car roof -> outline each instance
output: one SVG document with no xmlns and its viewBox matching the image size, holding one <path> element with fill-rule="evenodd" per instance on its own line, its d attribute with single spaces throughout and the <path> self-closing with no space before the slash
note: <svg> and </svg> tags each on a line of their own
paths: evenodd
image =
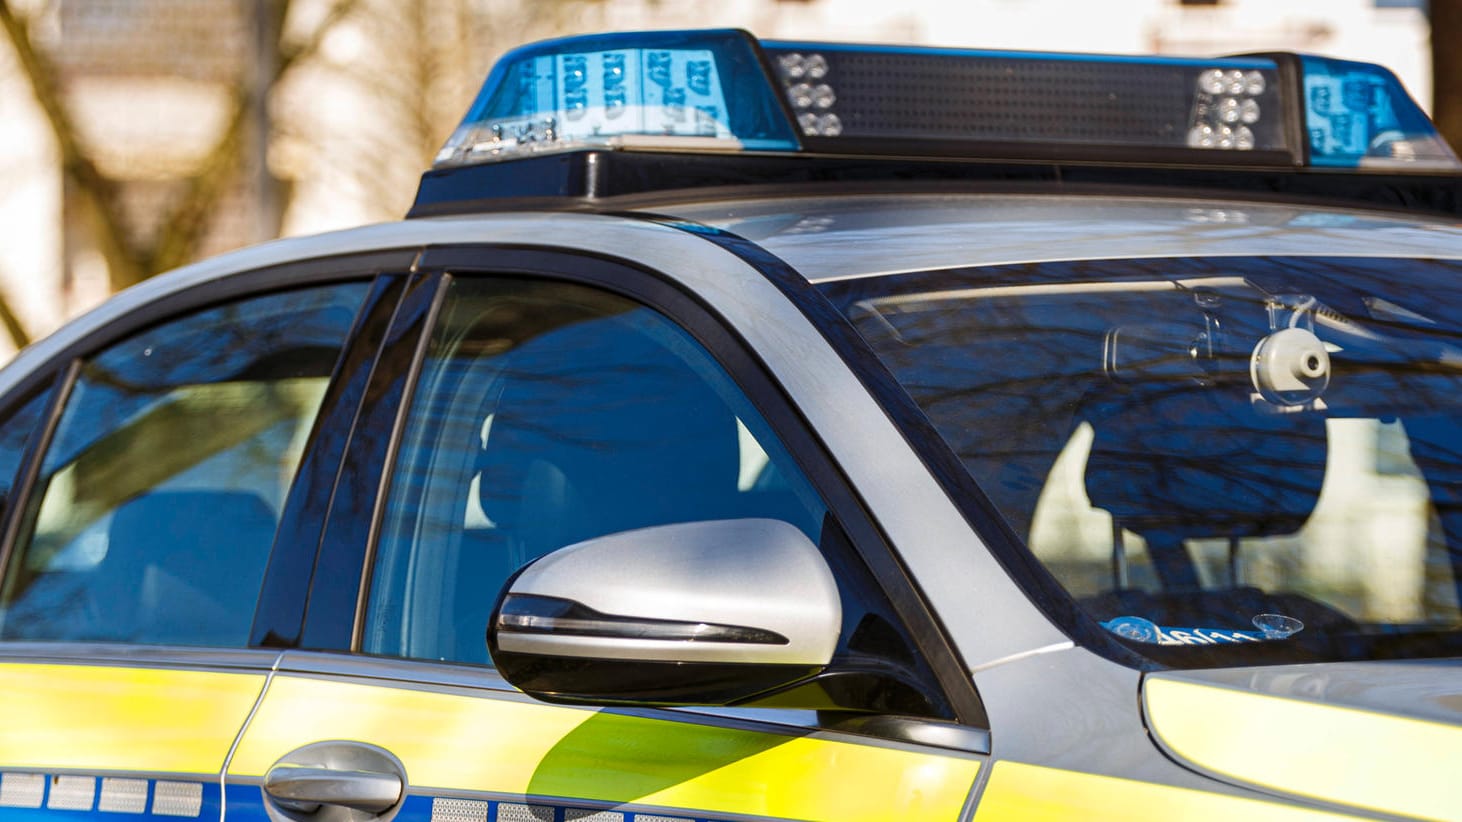
<svg viewBox="0 0 1462 822">
<path fill-rule="evenodd" d="M 1388 212 L 1168 195 L 1142 196 L 1127 194 L 920 194 L 916 193 L 772 198 L 693 203 L 658 210 L 662 213 L 724 230 L 753 242 L 785 261 L 813 282 L 959 267 L 1078 260 L 1210 256 L 1462 257 L 1462 225 L 1445 219 Z"/>
<path fill-rule="evenodd" d="M 237 272 L 344 255 L 468 243 L 524 243 L 526 238 L 548 238 L 531 244 L 638 258 L 659 244 L 660 268 L 673 276 L 675 258 L 695 245 L 709 253 L 713 247 L 694 235 L 647 218 L 667 216 L 736 234 L 761 246 L 814 282 L 940 268 L 1069 260 L 1260 255 L 1462 258 L 1462 227 L 1444 218 L 1342 208 L 1168 196 L 978 193 L 873 193 L 798 195 L 729 196 L 722 190 L 714 199 L 657 205 L 634 216 L 628 208 L 612 214 L 532 211 L 425 217 L 270 242 L 215 257 L 160 275 L 122 292 L 23 351 L 0 371 L 0 391 L 7 390 L 63 349 L 130 312 L 175 293 L 220 280 Z"/>
<path fill-rule="evenodd" d="M 71 345 L 138 309 L 183 291 L 216 283 L 238 273 L 293 263 L 396 250 L 410 251 L 440 245 L 480 243 L 512 243 L 522 246 L 526 238 L 554 238 L 539 245 L 600 252 L 620 241 L 629 249 L 662 246 L 685 244 L 712 247 L 686 233 L 648 222 L 588 214 L 531 212 L 518 214 L 470 215 L 397 221 L 268 242 L 224 254 L 155 276 L 119 293 L 26 348 L 0 370 L 0 393 L 7 391 Z M 606 232 L 608 225 L 623 224 L 613 232 Z"/>
</svg>

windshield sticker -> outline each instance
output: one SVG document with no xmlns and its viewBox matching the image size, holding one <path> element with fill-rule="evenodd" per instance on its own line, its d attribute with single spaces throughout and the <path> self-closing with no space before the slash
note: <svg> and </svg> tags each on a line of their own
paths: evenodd
<svg viewBox="0 0 1462 822">
<path fill-rule="evenodd" d="M 1267 639 L 1283 639 L 1303 629 L 1303 623 L 1294 618 L 1275 614 L 1261 614 L 1252 619 L 1259 631 L 1248 631 L 1198 627 L 1180 627 L 1160 626 L 1150 620 L 1134 616 L 1123 616 L 1101 623 L 1104 628 L 1121 637 L 1132 640 L 1163 645 L 1206 645 L 1263 641 Z"/>
</svg>

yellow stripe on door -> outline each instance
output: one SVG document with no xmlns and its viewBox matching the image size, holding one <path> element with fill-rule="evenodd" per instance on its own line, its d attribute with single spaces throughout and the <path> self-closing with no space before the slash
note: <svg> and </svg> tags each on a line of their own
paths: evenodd
<svg viewBox="0 0 1462 822">
<path fill-rule="evenodd" d="M 264 675 L 186 670 L 76 665 L 0 663 L 0 767 L 218 774 L 229 749 L 265 682 Z"/>
<path fill-rule="evenodd" d="M 307 743 L 338 739 L 357 740 L 382 747 L 401 759 L 414 792 L 436 789 L 470 790 L 692 809 L 701 814 L 739 814 L 844 822 L 882 822 L 895 819 L 956 820 L 980 765 L 975 759 L 801 736 L 790 736 L 500 699 L 278 675 L 231 761 L 230 776 L 261 777 L 283 755 Z"/>
</svg>

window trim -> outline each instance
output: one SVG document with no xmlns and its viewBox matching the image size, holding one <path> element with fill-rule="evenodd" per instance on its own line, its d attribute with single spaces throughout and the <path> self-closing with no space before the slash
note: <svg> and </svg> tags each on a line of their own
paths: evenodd
<svg viewBox="0 0 1462 822">
<path fill-rule="evenodd" d="M 387 468 L 395 460 L 416 375 L 421 367 L 437 307 L 445 293 L 443 275 L 413 273 L 392 315 L 374 359 L 330 495 L 328 519 L 322 523 L 316 565 L 353 570 L 349 580 L 330 574 L 315 574 L 310 581 L 298 647 L 317 650 L 349 651 L 359 647 L 358 637 L 375 549 L 391 473 Z M 334 503 L 343 497 L 350 499 L 350 511 Z M 356 512 L 369 512 L 365 517 L 351 515 Z"/>
<path fill-rule="evenodd" d="M 406 276 L 388 272 L 377 275 L 360 309 L 332 375 L 306 443 L 300 466 L 287 492 L 250 633 L 250 647 L 296 647 L 300 641 L 309 604 L 310 581 L 319 565 L 324 529 L 369 378 L 375 367 L 386 328 L 398 308 Z M 282 545 L 314 546 L 314 550 L 277 551 Z"/>
<path fill-rule="evenodd" d="M 37 485 L 45 453 L 49 450 L 65 409 L 82 368 L 82 357 L 75 357 L 51 375 L 53 393 L 38 430 L 28 445 L 14 482 L 11 499 L 3 515 L 3 530 L 0 534 L 0 602 L 8 592 L 9 570 L 15 554 L 14 546 L 22 531 L 26 529 L 32 507 L 31 500 Z M 29 388 L 24 393 L 27 397 L 34 388 Z"/>
</svg>

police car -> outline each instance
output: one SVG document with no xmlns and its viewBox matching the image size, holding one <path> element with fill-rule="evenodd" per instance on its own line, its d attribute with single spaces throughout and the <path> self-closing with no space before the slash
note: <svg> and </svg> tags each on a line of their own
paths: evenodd
<svg viewBox="0 0 1462 822">
<path fill-rule="evenodd" d="M 1286 53 L 1202 59 L 1009 53 L 760 41 L 736 30 L 571 37 L 510 52 L 494 70 L 402 222 L 270 244 L 190 266 L 133 288 L 26 351 L 1 372 L 0 818 L 625 822 L 1462 818 L 1462 332 L 1462 167 L 1391 74 L 1375 66 Z"/>
</svg>

